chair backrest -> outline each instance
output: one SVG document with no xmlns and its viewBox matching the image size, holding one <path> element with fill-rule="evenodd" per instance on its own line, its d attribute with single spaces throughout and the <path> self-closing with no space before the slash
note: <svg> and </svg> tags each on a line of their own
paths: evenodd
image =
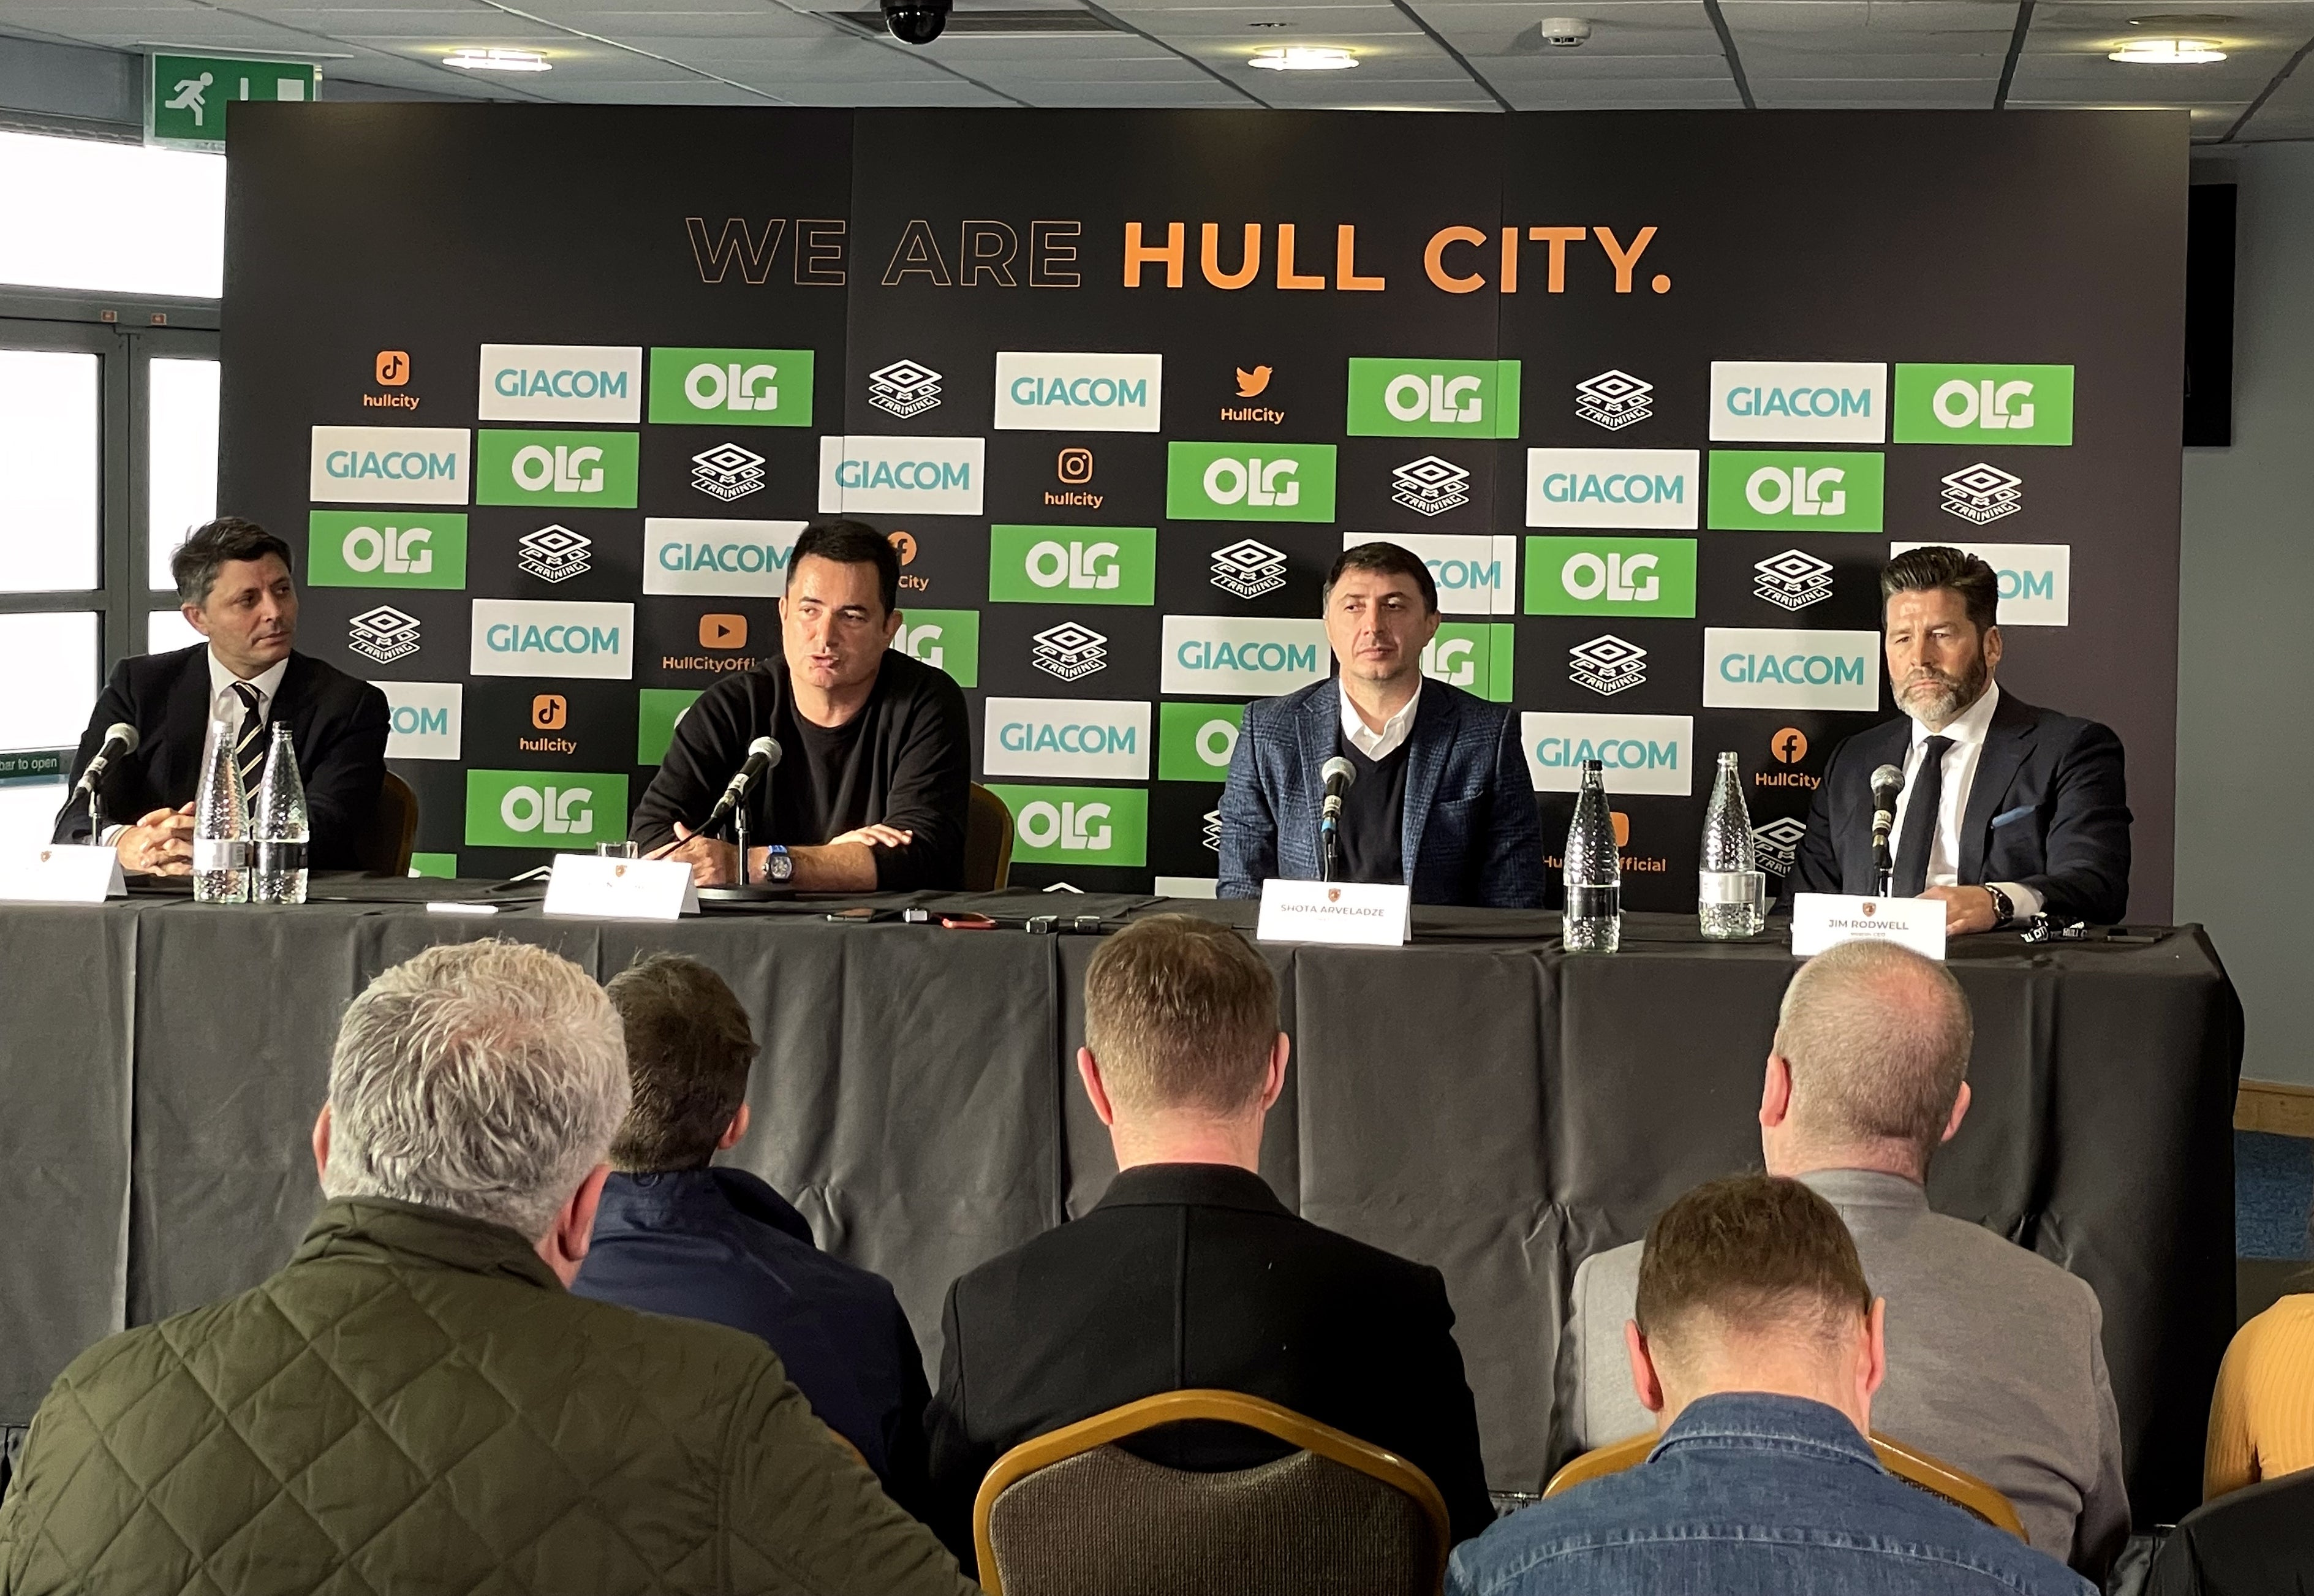
<svg viewBox="0 0 2314 1596">
<path fill-rule="evenodd" d="M 975 782 L 970 786 L 964 868 L 964 891 L 991 892 L 1002 890 L 1007 885 L 1014 839 L 1014 819 L 1006 803 L 987 788 Z"/>
<path fill-rule="evenodd" d="M 1876 1431 L 1869 1439 L 1876 1453 L 1887 1471 L 1911 1485 L 1965 1510 L 1984 1522 L 2023 1539 L 2027 1538 L 2020 1519 L 2005 1495 L 1983 1480 Z M 1656 1446 L 1657 1436 L 1649 1432 L 1577 1456 L 1555 1473 L 1542 1493 L 1548 1497 L 1597 1478 L 1626 1469 L 1645 1460 Z"/>
<path fill-rule="evenodd" d="M 1442 1586 L 1450 1543 L 1448 1512 L 1433 1482 L 1404 1459 L 1262 1399 L 1228 1391 L 1190 1389 L 1144 1398 L 1020 1444 L 998 1459 L 980 1486 L 973 1516 L 979 1582 L 992 1596 L 1287 1596 L 1302 1592 L 1356 1592 L 1357 1596 L 1433 1596 Z M 1244 1469 L 1203 1472 L 1168 1468 L 1127 1452 L 1118 1442 L 1157 1426 L 1188 1421 L 1218 1421 L 1257 1430 L 1298 1449 L 1272 1462 Z"/>
<path fill-rule="evenodd" d="M 366 874 L 398 877 L 406 874 L 412 855 L 420 809 L 415 793 L 403 780 L 389 770 L 384 776 L 368 827 L 359 840 L 356 852 L 360 869 Z"/>
</svg>

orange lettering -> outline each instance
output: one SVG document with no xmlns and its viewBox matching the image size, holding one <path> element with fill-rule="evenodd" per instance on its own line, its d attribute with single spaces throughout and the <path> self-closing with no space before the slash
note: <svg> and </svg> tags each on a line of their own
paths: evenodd
<svg viewBox="0 0 2314 1596">
<path fill-rule="evenodd" d="M 1520 242 L 1519 228 L 1507 225 L 1501 230 L 1501 278 L 1500 292 L 1506 295 L 1516 293 L 1518 285 L 1518 253 Z"/>
<path fill-rule="evenodd" d="M 1475 228 L 1453 225 L 1432 235 L 1425 248 L 1424 263 L 1426 275 L 1435 286 L 1443 291 L 1453 294 L 1466 294 L 1485 287 L 1485 278 L 1478 273 L 1459 277 L 1447 274 L 1442 260 L 1444 249 L 1453 242 L 1481 247 L 1487 241 L 1485 234 Z"/>
<path fill-rule="evenodd" d="M 1166 266 L 1166 287 L 1182 287 L 1186 251 L 1186 224 L 1178 221 L 1168 224 L 1167 243 L 1161 248 L 1149 246 L 1143 240 L 1141 222 L 1129 220 L 1126 225 L 1124 274 L 1124 286 L 1129 288 L 1140 287 L 1143 265 L 1161 261 Z"/>
<path fill-rule="evenodd" d="M 1294 270 L 1294 251 L 1295 227 L 1294 224 L 1281 224 L 1278 230 L 1277 267 L 1276 287 L 1280 289 L 1323 289 L 1326 286 L 1324 277 L 1296 274 Z"/>
<path fill-rule="evenodd" d="M 1627 295 L 1632 292 L 1632 276 L 1635 266 L 1656 233 L 1656 228 L 1650 225 L 1640 231 L 1627 252 L 1623 251 L 1611 228 L 1604 226 L 1594 227 L 1593 232 L 1615 269 L 1617 295 Z"/>
<path fill-rule="evenodd" d="M 1203 224 L 1201 233 L 1201 268 L 1206 279 L 1214 287 L 1233 290 L 1246 287 L 1259 272 L 1261 251 L 1261 225 L 1257 223 L 1245 223 L 1243 230 L 1243 251 L 1240 269 L 1232 274 L 1222 273 L 1218 260 L 1219 225 L 1209 222 Z"/>
<path fill-rule="evenodd" d="M 1564 292 L 1566 244 L 1582 241 L 1586 235 L 1586 229 L 1580 227 L 1560 227 L 1535 226 L 1527 230 L 1530 240 L 1549 242 L 1547 293 L 1559 294 Z"/>
<path fill-rule="evenodd" d="M 1385 279 L 1382 276 L 1362 277 L 1356 274 L 1355 264 L 1356 236 L 1354 225 L 1339 225 L 1338 230 L 1336 287 L 1340 291 L 1382 291 L 1385 287 Z"/>
</svg>

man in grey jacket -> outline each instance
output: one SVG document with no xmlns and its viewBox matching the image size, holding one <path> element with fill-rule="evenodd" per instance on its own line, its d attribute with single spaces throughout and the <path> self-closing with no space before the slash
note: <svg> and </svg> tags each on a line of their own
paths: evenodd
<svg viewBox="0 0 2314 1596">
<path fill-rule="evenodd" d="M 1965 1075 L 1974 1027 L 1965 995 L 1944 966 L 1887 943 L 1850 943 L 1812 959 L 1793 979 L 1784 997 L 1759 1112 L 1767 1172 L 1797 1178 L 1833 1204 L 1849 1226 L 1874 1293 L 1886 1300 L 1887 1377 L 1873 1409 L 1877 1429 L 1986 1480 L 2013 1503 L 2033 1545 L 2099 1580 L 2130 1531 L 2116 1411 L 2101 1345 L 2101 1307 L 2085 1281 L 1980 1226 L 1931 1212 L 1923 1184 L 1932 1152 L 1957 1131 L 1969 1104 Z M 1576 1273 L 1570 1328 L 1560 1343 L 1559 1414 L 1577 1448 L 1587 1451 L 1654 1427 L 1631 1386 L 1623 1328 L 1633 1314 L 1642 1247 L 1637 1242 L 1588 1257 Z"/>
</svg>

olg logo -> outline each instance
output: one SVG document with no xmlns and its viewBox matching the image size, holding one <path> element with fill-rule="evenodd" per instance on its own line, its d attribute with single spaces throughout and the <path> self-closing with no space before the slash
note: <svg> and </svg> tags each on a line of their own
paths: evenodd
<svg viewBox="0 0 2314 1596">
<path fill-rule="evenodd" d="M 576 850 L 625 836 L 628 777 L 601 772 L 471 770 L 467 773 L 464 840 L 467 845 L 528 847 Z"/>
<path fill-rule="evenodd" d="M 308 581 L 319 586 L 461 589 L 466 582 L 467 517 L 461 514 L 426 515 L 420 513 L 386 517 L 353 512 L 315 510 L 309 513 Z"/>
<path fill-rule="evenodd" d="M 1391 533 L 1388 539 L 1421 559 L 1435 578 L 1441 612 L 1452 614 L 1511 614 L 1516 613 L 1517 540 L 1514 536 Z M 1371 533 L 1344 533 L 1345 550 L 1371 540 Z"/>
<path fill-rule="evenodd" d="M 633 424 L 640 419 L 641 348 L 630 347 L 485 344 L 481 347 L 481 369 L 477 416 L 483 420 L 568 421 Z"/>
<path fill-rule="evenodd" d="M 1714 529 L 1838 532 L 1879 532 L 1883 527 L 1884 456 L 1876 453 L 1799 453 L 1714 450 L 1709 460 L 1709 525 Z"/>
<path fill-rule="evenodd" d="M 1515 439 L 1519 433 L 1520 363 L 1516 361 L 1460 361 L 1356 357 L 1349 359 L 1347 431 L 1352 436 L 1457 436 Z"/>
<path fill-rule="evenodd" d="M 312 428 L 309 466 L 309 498 L 314 502 L 465 505 L 470 498 L 466 463 L 471 435 L 464 428 L 411 428 L 318 426 Z"/>
<path fill-rule="evenodd" d="M 1534 791 L 1578 791 L 1583 763 L 1595 759 L 1603 765 L 1607 789 L 1614 796 L 1632 793 L 1687 796 L 1691 792 L 1692 717 L 1527 712 L 1522 716 L 1522 741 Z"/>
<path fill-rule="evenodd" d="M 904 611 L 904 619 L 889 647 L 948 675 L 961 687 L 976 688 L 980 613 L 975 610 L 911 609 Z"/>
<path fill-rule="evenodd" d="M 2070 619 L 2070 545 L 1947 542 L 1943 544 L 1978 556 L 1992 567 L 1998 576 L 1998 623 L 2005 628 L 2018 626 L 2067 626 Z M 1891 556 L 1930 543 L 1892 542 Z"/>
<path fill-rule="evenodd" d="M 1444 622 L 1423 653 L 1420 668 L 1426 676 L 1464 690 L 1489 701 L 1510 702 L 1513 696 L 1515 627 L 1507 623 Z"/>
<path fill-rule="evenodd" d="M 1153 603 L 1157 533 L 1150 527 L 1098 527 L 997 524 L 990 529 L 989 599 L 998 603 L 1054 603 L 1148 605 Z"/>
<path fill-rule="evenodd" d="M 645 517 L 642 591 L 654 595 L 701 595 L 775 597 L 783 593 L 789 560 L 806 522 L 706 518 Z"/>
<path fill-rule="evenodd" d="M 982 510 L 985 439 L 976 437 L 826 436 L 820 439 L 818 509 L 825 514 L 902 514 L 978 516 Z"/>
<path fill-rule="evenodd" d="M 415 682 L 382 682 L 378 683 L 388 703 L 389 732 L 385 753 L 389 759 L 458 760 L 462 754 L 463 683 Z"/>
<path fill-rule="evenodd" d="M 1335 517 L 1336 447 L 1330 445 L 1266 445 L 1257 454 L 1238 444 L 1175 442 L 1168 446 L 1167 516 L 1170 519 L 1329 522 Z"/>
<path fill-rule="evenodd" d="M 815 357 L 814 350 L 707 348 L 654 348 L 650 350 L 649 420 L 653 423 L 767 427 L 802 427 L 811 425 Z"/>
<path fill-rule="evenodd" d="M 1753 708 L 1872 710 L 1878 706 L 1880 637 L 1875 631 L 1706 628 L 1705 634 L 1703 705 L 1712 708 Z"/>
<path fill-rule="evenodd" d="M 1162 356 L 1156 354 L 1103 354 L 1000 351 L 996 356 L 994 426 L 999 429 L 1156 431 L 1161 428 Z"/>
<path fill-rule="evenodd" d="M 1984 442 L 2035 445 L 2065 445 L 2072 443 L 2074 368 L 2069 365 L 1989 365 L 1901 364 L 1896 367 L 1895 440 L 1900 443 L 1964 443 Z"/>
<path fill-rule="evenodd" d="M 1539 448 L 1527 450 L 1526 525 L 1539 527 L 1654 528 L 1688 530 L 1697 527 L 1701 482 L 1700 454 L 1693 450 L 1586 449 Z"/>
<path fill-rule="evenodd" d="M 477 474 L 479 503 L 486 505 L 548 505 L 607 508 L 633 508 L 636 503 L 638 472 L 638 435 L 631 432 L 553 432 L 485 429 L 479 435 Z"/>
<path fill-rule="evenodd" d="M 1143 701 L 991 698 L 984 704 L 984 770 L 990 775 L 1065 776 L 1145 780 L 1150 767 L 1150 705 Z"/>
<path fill-rule="evenodd" d="M 1531 614 L 1692 617 L 1695 613 L 1697 546 L 1695 540 L 1585 537 L 1531 537 L 1527 540 L 1524 612 Z"/>
<path fill-rule="evenodd" d="M 1243 697 L 1277 695 L 1327 678 L 1330 656 L 1322 621 L 1169 615 L 1162 622 L 1161 692 L 1169 694 L 1197 695 L 1220 693 Z"/>
<path fill-rule="evenodd" d="M 473 601 L 470 641 L 470 675 L 632 679 L 633 604 L 575 601 L 518 601 L 480 599 Z"/>
<path fill-rule="evenodd" d="M 1881 443 L 1886 440 L 1887 422 L 1887 366 L 1882 363 L 1716 361 L 1711 364 L 1709 436 L 1715 441 L 1838 442 Z"/>
<path fill-rule="evenodd" d="M 1015 828 L 1014 862 L 1138 868 L 1146 862 L 1147 789 L 1126 788 L 994 785 L 991 789 L 1012 811 Z"/>
<path fill-rule="evenodd" d="M 1158 775 L 1162 780 L 1225 781 L 1241 728 L 1243 706 L 1236 704 L 1168 702 L 1160 705 L 1160 743 Z"/>
</svg>

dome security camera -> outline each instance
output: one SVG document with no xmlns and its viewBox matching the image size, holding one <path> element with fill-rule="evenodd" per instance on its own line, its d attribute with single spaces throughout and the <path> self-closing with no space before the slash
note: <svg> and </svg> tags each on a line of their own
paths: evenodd
<svg viewBox="0 0 2314 1596">
<path fill-rule="evenodd" d="M 910 45 L 927 46 L 941 35 L 950 14 L 952 0 L 880 0 L 880 6 L 888 31 L 895 38 Z"/>
<path fill-rule="evenodd" d="M 1550 46 L 1562 48 L 1578 48 L 1591 34 L 1591 24 L 1585 19 L 1571 17 L 1543 18 L 1534 25 L 1536 32 Z"/>
</svg>

